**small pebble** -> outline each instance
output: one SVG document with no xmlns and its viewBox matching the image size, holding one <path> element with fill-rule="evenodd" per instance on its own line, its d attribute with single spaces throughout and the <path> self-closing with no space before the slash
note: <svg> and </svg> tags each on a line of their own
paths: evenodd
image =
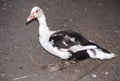
<svg viewBox="0 0 120 81">
<path fill-rule="evenodd" d="M 64 64 L 68 66 L 70 65 L 70 62 L 68 61 L 64 61 Z"/>
<path fill-rule="evenodd" d="M 64 27 L 67 27 L 66 23 L 65 25 L 64 23 Z"/>
<path fill-rule="evenodd" d="M 85 8 L 85 11 L 89 10 L 87 9 L 89 8 Z"/>
<path fill-rule="evenodd" d="M 105 75 L 108 75 L 109 73 L 110 72 L 105 72 Z"/>
<path fill-rule="evenodd" d="M 21 76 L 23 77 L 18 77 L 13 79 L 13 81 L 21 80 L 27 78 L 29 76 Z"/>
<path fill-rule="evenodd" d="M 3 10 L 6 10 L 8 8 L 3 8 Z"/>
<path fill-rule="evenodd" d="M 55 64 L 50 64 L 44 67 L 41 68 L 52 72 L 55 71 L 61 70 L 63 68 L 58 64 L 53 65 Z"/>
<path fill-rule="evenodd" d="M 77 69 L 73 72 L 75 73 L 79 73 L 80 71 L 81 70 Z"/>
<path fill-rule="evenodd" d="M 72 19 L 68 20 L 72 22 L 73 20 Z"/>
<path fill-rule="evenodd" d="M 98 6 L 102 6 L 104 4 L 99 3 Z"/>
<path fill-rule="evenodd" d="M 8 8 L 9 6 L 9 8 L 13 6 L 9 5 Z"/>
<path fill-rule="evenodd" d="M 9 74 L 9 76 L 13 76 L 13 74 Z"/>
<path fill-rule="evenodd" d="M 95 78 L 98 76 L 96 74 L 92 74 L 92 77 Z"/>
<path fill-rule="evenodd" d="M 15 49 L 19 48 L 16 44 L 14 47 L 15 48 L 17 48 Z"/>
<path fill-rule="evenodd" d="M 83 72 L 86 70 L 82 69 Z"/>
<path fill-rule="evenodd" d="M 23 12 L 26 12 L 26 10 L 27 9 L 23 8 Z"/>
<path fill-rule="evenodd" d="M 53 79 L 55 77 L 52 76 L 49 78 Z"/>
<path fill-rule="evenodd" d="M 8 74 L 3 74 L 2 72 L 1 76 L 4 77 Z"/>
</svg>

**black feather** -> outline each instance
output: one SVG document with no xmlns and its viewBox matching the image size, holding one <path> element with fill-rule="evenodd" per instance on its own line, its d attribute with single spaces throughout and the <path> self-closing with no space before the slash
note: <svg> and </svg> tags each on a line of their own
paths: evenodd
<svg viewBox="0 0 120 81">
<path fill-rule="evenodd" d="M 95 44 L 91 42 L 86 39 L 80 34 L 76 32 L 74 32 L 70 30 L 61 30 L 63 31 L 58 31 L 53 34 L 50 38 L 49 41 L 53 41 L 53 46 L 55 46 L 59 48 L 68 48 L 74 45 L 78 45 L 78 44 L 83 46 L 90 45 L 95 45 Z M 63 40 L 67 45 L 67 47 L 64 43 L 63 45 Z M 72 38 L 76 39 L 73 41 L 71 41 Z"/>
<path fill-rule="evenodd" d="M 87 50 L 81 50 L 83 51 L 79 51 L 71 54 L 73 55 L 67 60 L 74 60 L 72 61 L 83 60 L 89 58 L 90 58 L 89 53 L 88 55 Z"/>
</svg>

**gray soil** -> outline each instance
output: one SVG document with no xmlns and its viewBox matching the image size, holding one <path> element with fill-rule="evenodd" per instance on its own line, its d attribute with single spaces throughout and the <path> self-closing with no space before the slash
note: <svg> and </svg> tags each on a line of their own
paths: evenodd
<svg viewBox="0 0 120 81">
<path fill-rule="evenodd" d="M 0 81 L 120 81 L 120 27 L 120 1 L 118 0 L 0 0 Z M 44 66 L 51 64 L 55 64 L 61 61 L 60 60 L 60 59 L 51 55 L 41 48 L 40 44 L 39 43 L 37 35 L 38 35 L 38 22 L 36 21 L 31 22 L 29 25 L 25 25 L 26 19 L 28 17 L 32 7 L 36 6 L 36 5 L 40 6 L 43 10 L 46 16 L 48 25 L 52 30 L 61 29 L 69 29 L 77 32 L 80 33 L 88 39 L 91 40 L 95 42 L 102 47 L 106 48 L 110 50 L 116 54 L 117 56 L 116 58 L 109 60 L 103 60 L 105 61 L 89 59 L 82 61 L 78 63 L 67 66 L 63 69 L 56 71 L 52 72 L 46 69 L 43 69 Z"/>
</svg>

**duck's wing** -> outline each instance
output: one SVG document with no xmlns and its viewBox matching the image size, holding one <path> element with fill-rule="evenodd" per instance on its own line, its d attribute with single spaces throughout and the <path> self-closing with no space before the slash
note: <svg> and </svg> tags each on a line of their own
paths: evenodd
<svg viewBox="0 0 120 81">
<path fill-rule="evenodd" d="M 112 53 L 105 49 L 100 47 L 96 44 L 84 38 L 81 34 L 68 30 L 61 30 L 63 31 L 58 31 L 51 35 L 50 39 L 49 40 L 52 44 L 53 46 L 59 48 L 57 49 L 61 49 L 65 50 L 63 49 L 68 49 L 69 52 L 72 52 L 72 55 L 69 59 L 69 60 L 74 59 L 72 60 L 79 59 L 84 59 L 89 57 L 94 58 L 103 59 L 101 60 L 106 59 L 110 59 L 116 56 L 115 55 L 115 54 Z"/>
<path fill-rule="evenodd" d="M 49 39 L 49 40 L 52 44 L 54 47 L 61 48 L 69 48 L 75 45 L 79 45 L 83 46 L 90 45 L 95 45 L 95 44 L 91 42 L 86 39 L 80 34 L 76 32 L 74 32 L 70 30 L 60 30 L 62 31 L 57 31 L 53 34 L 51 36 Z"/>
</svg>

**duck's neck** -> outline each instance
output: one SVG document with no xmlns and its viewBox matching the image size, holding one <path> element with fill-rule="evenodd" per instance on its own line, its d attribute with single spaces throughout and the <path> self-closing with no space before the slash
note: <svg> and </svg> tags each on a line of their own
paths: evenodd
<svg viewBox="0 0 120 81">
<path fill-rule="evenodd" d="M 43 14 L 42 13 L 41 17 L 38 18 L 39 24 L 39 34 L 40 36 L 44 36 L 46 33 L 50 31 L 47 25 L 45 15 Z"/>
</svg>

